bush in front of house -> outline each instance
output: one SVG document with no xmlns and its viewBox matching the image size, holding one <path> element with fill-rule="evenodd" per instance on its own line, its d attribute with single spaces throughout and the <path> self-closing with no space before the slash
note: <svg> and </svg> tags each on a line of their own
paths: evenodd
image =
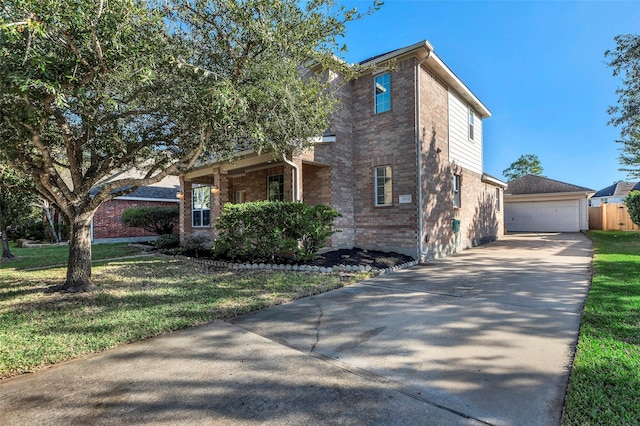
<svg viewBox="0 0 640 426">
<path fill-rule="evenodd" d="M 180 247 L 180 236 L 173 234 L 163 234 L 165 235 L 160 235 L 157 239 L 155 243 L 157 248 L 161 250 L 165 250 L 174 249 Z"/>
<path fill-rule="evenodd" d="M 173 234 L 173 229 L 179 218 L 179 207 L 175 206 L 167 207 L 160 206 L 156 207 L 138 207 L 130 208 L 124 211 L 122 217 L 123 222 L 128 226 L 142 228 L 150 232 L 160 235 Z"/>
<path fill-rule="evenodd" d="M 630 191 L 626 197 L 624 202 L 627 207 L 630 217 L 633 223 L 640 226 L 640 191 L 634 190 L 636 191 Z"/>
<path fill-rule="evenodd" d="M 327 238 L 336 232 L 332 227 L 334 218 L 341 216 L 337 211 L 324 205 L 310 206 L 298 202 L 260 201 L 237 204 L 226 204 L 221 214 L 216 221 L 219 237 L 214 244 L 214 255 L 234 259 L 246 259 L 270 261 L 276 257 L 288 256 L 297 261 L 312 259 L 320 248 L 322 248 Z"/>
</svg>

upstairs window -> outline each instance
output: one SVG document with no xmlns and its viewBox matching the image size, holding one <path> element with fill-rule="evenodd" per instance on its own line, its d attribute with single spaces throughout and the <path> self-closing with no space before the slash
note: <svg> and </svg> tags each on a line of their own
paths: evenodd
<svg viewBox="0 0 640 426">
<path fill-rule="evenodd" d="M 374 77 L 375 108 L 375 112 L 376 114 L 388 111 L 390 110 L 390 76 L 389 72 L 384 74 Z"/>
<path fill-rule="evenodd" d="M 267 197 L 268 201 L 284 201 L 284 176 L 285 175 L 281 174 L 274 175 L 268 176 L 267 183 Z"/>
<path fill-rule="evenodd" d="M 211 205 L 210 201 L 211 197 L 211 186 L 202 186 L 192 189 L 192 227 L 210 227 L 210 211 Z"/>
<path fill-rule="evenodd" d="M 474 128 L 475 114 L 473 110 L 471 109 L 469 109 L 469 136 L 468 134 L 469 140 L 474 140 Z"/>
<path fill-rule="evenodd" d="M 375 168 L 374 174 L 375 186 L 375 205 L 379 206 L 392 205 L 392 170 L 391 166 L 381 166 Z"/>
<path fill-rule="evenodd" d="M 453 176 L 453 204 L 454 208 L 460 208 L 461 206 L 461 195 L 460 191 L 461 187 L 461 176 L 457 174 Z"/>
</svg>

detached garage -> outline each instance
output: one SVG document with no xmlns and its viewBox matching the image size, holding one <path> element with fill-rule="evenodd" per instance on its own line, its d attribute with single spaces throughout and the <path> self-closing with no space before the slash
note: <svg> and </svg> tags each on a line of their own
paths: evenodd
<svg viewBox="0 0 640 426">
<path fill-rule="evenodd" d="M 535 175 L 529 175 L 509 181 L 504 196 L 504 219 L 506 231 L 511 232 L 577 232 L 588 229 L 588 198 L 596 192 L 588 188 L 562 182 Z"/>
</svg>

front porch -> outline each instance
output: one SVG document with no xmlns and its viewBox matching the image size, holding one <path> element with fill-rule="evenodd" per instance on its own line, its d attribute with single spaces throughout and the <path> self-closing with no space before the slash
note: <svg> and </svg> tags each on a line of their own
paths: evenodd
<svg viewBox="0 0 640 426">
<path fill-rule="evenodd" d="M 200 237 L 212 242 L 217 236 L 215 221 L 226 203 L 237 203 L 268 200 L 277 201 L 300 201 L 310 205 L 331 205 L 331 168 L 327 165 L 299 158 L 289 160 L 279 159 L 270 154 L 257 154 L 252 151 L 241 154 L 232 161 L 218 162 L 199 167 L 185 174 L 180 176 L 180 237 L 183 244 L 188 237 Z"/>
</svg>

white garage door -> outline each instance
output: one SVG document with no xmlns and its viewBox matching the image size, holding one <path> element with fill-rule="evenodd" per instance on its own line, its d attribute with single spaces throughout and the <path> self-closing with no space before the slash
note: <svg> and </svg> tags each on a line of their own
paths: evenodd
<svg viewBox="0 0 640 426">
<path fill-rule="evenodd" d="M 508 232 L 577 232 L 580 230 L 579 219 L 579 200 L 567 200 L 565 201 L 552 201 L 505 203 L 505 223 Z"/>
</svg>

